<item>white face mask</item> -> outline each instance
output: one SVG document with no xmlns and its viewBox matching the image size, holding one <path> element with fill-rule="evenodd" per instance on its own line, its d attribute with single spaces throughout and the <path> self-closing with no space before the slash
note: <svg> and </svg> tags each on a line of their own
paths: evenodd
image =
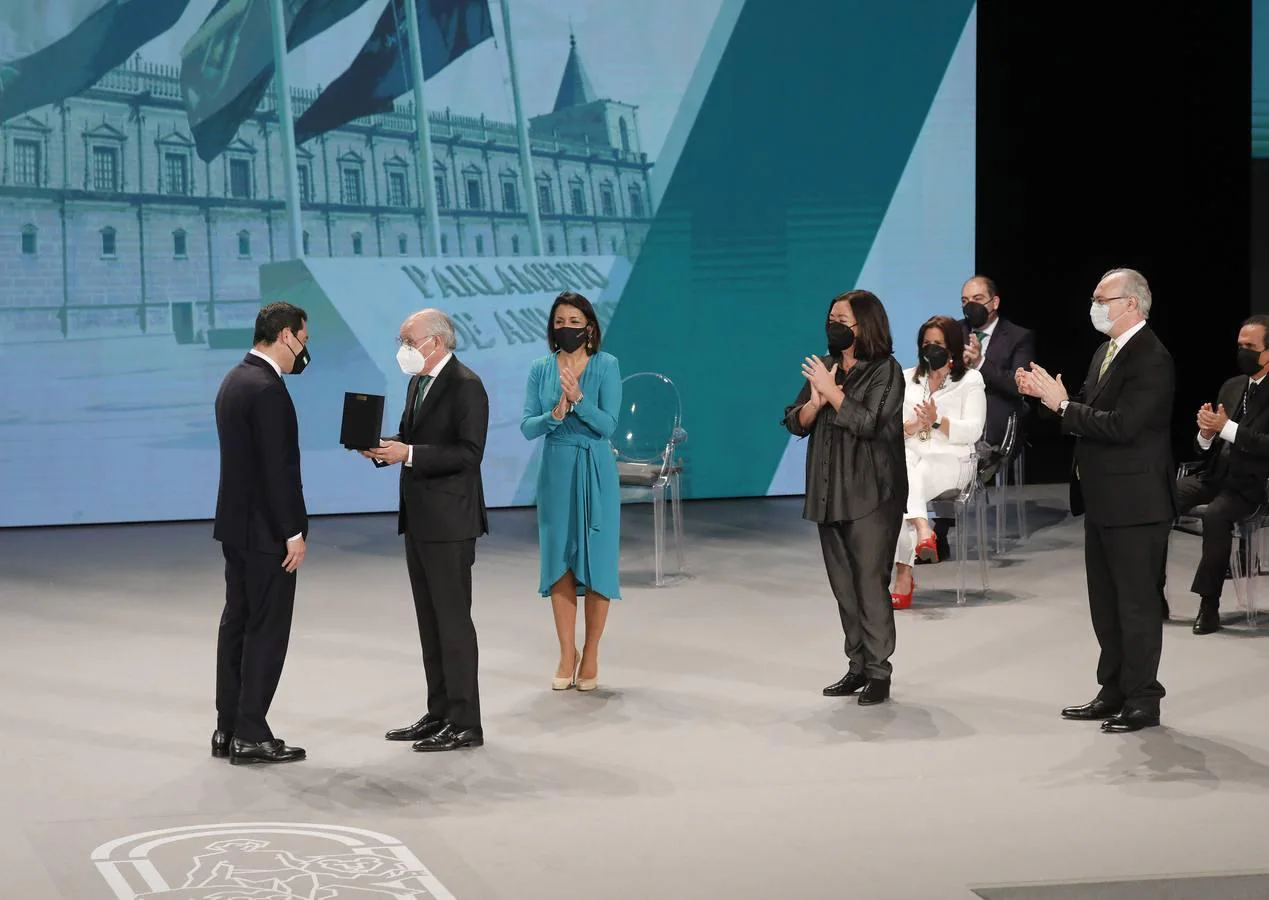
<svg viewBox="0 0 1269 900">
<path fill-rule="evenodd" d="M 403 373 L 412 376 L 420 374 L 427 365 L 427 356 L 417 349 L 409 345 L 402 345 L 395 356 Z"/>
<path fill-rule="evenodd" d="M 1109 304 L 1099 303 L 1093 303 L 1090 308 L 1090 319 L 1093 326 L 1096 330 L 1104 334 L 1108 334 L 1114 326 L 1114 322 L 1125 313 L 1121 312 L 1119 316 L 1111 318 L 1109 310 Z"/>
</svg>

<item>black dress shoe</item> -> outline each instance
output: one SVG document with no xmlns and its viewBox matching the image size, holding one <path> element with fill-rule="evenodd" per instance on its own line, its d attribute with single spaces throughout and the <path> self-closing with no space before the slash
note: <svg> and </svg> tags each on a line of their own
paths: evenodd
<svg viewBox="0 0 1269 900">
<path fill-rule="evenodd" d="M 1090 721 L 1110 718 L 1118 715 L 1122 709 L 1122 704 L 1113 704 L 1100 698 L 1096 698 L 1085 705 L 1064 708 L 1061 713 L 1062 717 L 1069 720 Z"/>
<path fill-rule="evenodd" d="M 232 734 L 221 730 L 216 730 L 211 737 L 211 755 L 215 758 L 227 758 L 230 754 L 230 744 L 232 740 Z"/>
<path fill-rule="evenodd" d="M 891 683 L 890 679 L 883 679 L 869 678 L 858 698 L 858 704 L 862 706 L 879 704 L 889 699 Z"/>
<path fill-rule="evenodd" d="M 1102 731 L 1108 733 L 1131 733 L 1149 727 L 1158 726 L 1160 722 L 1159 712 L 1155 711 L 1146 711 L 1138 709 L 1125 709 L 1119 714 L 1104 721 L 1101 726 Z"/>
<path fill-rule="evenodd" d="M 838 697 L 852 695 L 866 685 L 868 679 L 861 673 L 849 672 L 838 681 L 824 688 L 822 692 L 825 697 Z"/>
<path fill-rule="evenodd" d="M 1222 626 L 1219 614 L 1219 606 L 1204 601 L 1201 604 L 1193 626 L 1192 631 L 1195 635 L 1205 635 L 1221 630 Z"/>
<path fill-rule="evenodd" d="M 302 748 L 286 746 L 282 740 L 274 739 L 256 743 L 246 742 L 234 737 L 230 744 L 229 758 L 232 765 L 263 763 L 285 763 L 306 759 L 306 752 Z"/>
<path fill-rule="evenodd" d="M 445 721 L 441 718 L 428 713 L 411 725 L 386 732 L 385 738 L 390 741 L 417 741 L 434 735 L 444 727 Z"/>
<path fill-rule="evenodd" d="M 413 744 L 413 750 L 420 752 L 438 752 L 479 747 L 483 745 L 483 731 L 478 727 L 459 729 L 455 728 L 452 724 L 446 723 L 444 727 L 434 734 Z"/>
</svg>

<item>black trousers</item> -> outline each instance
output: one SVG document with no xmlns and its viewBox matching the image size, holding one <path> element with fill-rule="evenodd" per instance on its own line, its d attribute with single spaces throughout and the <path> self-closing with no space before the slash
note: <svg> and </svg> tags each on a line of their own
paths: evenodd
<svg viewBox="0 0 1269 900">
<path fill-rule="evenodd" d="M 280 679 L 288 648 L 296 587 L 296 573 L 286 573 L 282 567 L 284 556 L 250 551 L 222 545 L 225 562 L 226 600 L 219 627 L 217 657 L 216 700 L 218 728 L 248 742 L 262 742 L 273 738 L 266 717 Z"/>
<path fill-rule="evenodd" d="M 405 538 L 407 564 L 415 606 L 427 685 L 427 709 L 431 715 L 444 719 L 459 729 L 480 727 L 477 636 L 472 618 L 472 568 L 475 557 L 475 539 L 450 542 L 415 541 L 407 531 Z"/>
<path fill-rule="evenodd" d="M 896 645 L 895 619 L 890 597 L 890 582 L 897 540 L 902 526 L 906 497 L 886 501 L 874 512 L 853 521 L 819 525 L 819 535 L 829 582 L 837 601 L 850 671 L 870 678 L 889 679 L 892 671 L 890 660 Z"/>
<path fill-rule="evenodd" d="M 1178 481 L 1175 490 L 1178 513 L 1185 513 L 1200 505 L 1208 505 L 1202 517 L 1202 555 L 1193 580 L 1191 590 L 1202 598 L 1218 602 L 1223 588 L 1225 573 L 1231 558 L 1234 524 L 1254 512 L 1258 505 L 1215 482 L 1189 476 Z"/>
<path fill-rule="evenodd" d="M 1163 565 L 1171 522 L 1119 527 L 1100 526 L 1085 520 L 1085 562 L 1092 623 L 1101 650 L 1097 670 L 1099 697 L 1111 703 L 1156 713 L 1165 691 L 1157 679 L 1162 647 L 1162 612 L 1159 596 L 1159 574 Z"/>
</svg>

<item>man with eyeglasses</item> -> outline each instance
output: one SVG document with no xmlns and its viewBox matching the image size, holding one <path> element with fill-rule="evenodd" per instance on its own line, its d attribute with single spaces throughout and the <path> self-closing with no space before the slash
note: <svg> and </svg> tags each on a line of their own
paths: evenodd
<svg viewBox="0 0 1269 900">
<path fill-rule="evenodd" d="M 440 752 L 483 746 L 478 683 L 478 642 L 472 615 L 472 576 L 477 538 L 489 533 L 481 470 L 488 430 L 489 398 L 480 377 L 453 354 L 458 342 L 452 318 L 438 309 L 424 309 L 408 317 L 400 328 L 397 363 L 410 379 L 398 433 L 381 441 L 381 447 L 362 453 L 379 467 L 400 465 L 398 533 L 404 536 L 407 566 L 414 601 L 427 688 L 425 714 L 412 724 L 386 732 L 386 740 L 411 742 L 416 752 Z"/>
<path fill-rule="evenodd" d="M 1015 373 L 1019 389 L 1060 417 L 1062 433 L 1076 437 L 1071 494 L 1071 513 L 1085 516 L 1085 563 L 1092 624 L 1101 650 L 1097 670 L 1099 693 L 1091 702 L 1061 710 L 1064 719 L 1101 722 L 1104 733 L 1127 733 L 1159 724 L 1159 706 L 1165 691 L 1157 678 L 1162 646 L 1162 614 L 1159 591 L 1169 533 L 1174 516 L 1171 415 L 1175 386 L 1173 358 L 1147 324 L 1152 298 L 1146 279 L 1133 269 L 1114 269 L 1104 274 L 1091 299 L 1090 318 L 1094 327 L 1109 338 L 1095 353 L 1081 392 L 1071 399 L 1059 375 L 1055 378 L 1036 363 Z"/>
</svg>

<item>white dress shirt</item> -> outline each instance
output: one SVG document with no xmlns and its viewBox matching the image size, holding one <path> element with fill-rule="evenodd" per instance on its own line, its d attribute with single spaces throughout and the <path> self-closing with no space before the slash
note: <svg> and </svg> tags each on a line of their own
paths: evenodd
<svg viewBox="0 0 1269 900">
<path fill-rule="evenodd" d="M 265 360 L 273 369 L 280 378 L 283 374 L 279 364 L 270 357 L 254 348 L 249 351 L 249 354 Z M 303 533 L 294 536 L 288 539 L 288 543 L 300 539 Z"/>
<path fill-rule="evenodd" d="M 1235 442 L 1238 427 L 1238 423 L 1230 419 L 1222 428 L 1219 433 L 1211 438 L 1204 437 L 1201 432 L 1197 437 L 1197 442 L 1201 450 L 1205 451 L 1211 448 L 1216 436 L 1230 444 Z M 1259 386 L 1263 380 L 1264 376 L 1259 379 L 1249 379 L 1249 386 L 1253 384 Z"/>
<path fill-rule="evenodd" d="M 434 385 L 438 376 L 453 356 L 452 350 L 445 355 L 431 372 L 426 374 L 431 376 L 423 388 L 423 398 L 425 399 L 428 393 Z M 408 467 L 412 467 L 413 445 L 408 445 L 407 456 L 404 465 Z M 421 403 L 423 400 L 416 400 L 416 403 Z"/>
<path fill-rule="evenodd" d="M 252 348 L 249 352 L 249 355 L 252 355 L 264 360 L 270 365 L 278 376 L 281 377 L 283 373 L 282 372 L 279 364 L 270 357 L 256 349 Z"/>
<path fill-rule="evenodd" d="M 1144 319 L 1127 330 L 1117 338 L 1112 339 L 1116 346 L 1116 356 L 1120 353 L 1131 338 L 1141 331 L 1147 324 Z"/>
</svg>

